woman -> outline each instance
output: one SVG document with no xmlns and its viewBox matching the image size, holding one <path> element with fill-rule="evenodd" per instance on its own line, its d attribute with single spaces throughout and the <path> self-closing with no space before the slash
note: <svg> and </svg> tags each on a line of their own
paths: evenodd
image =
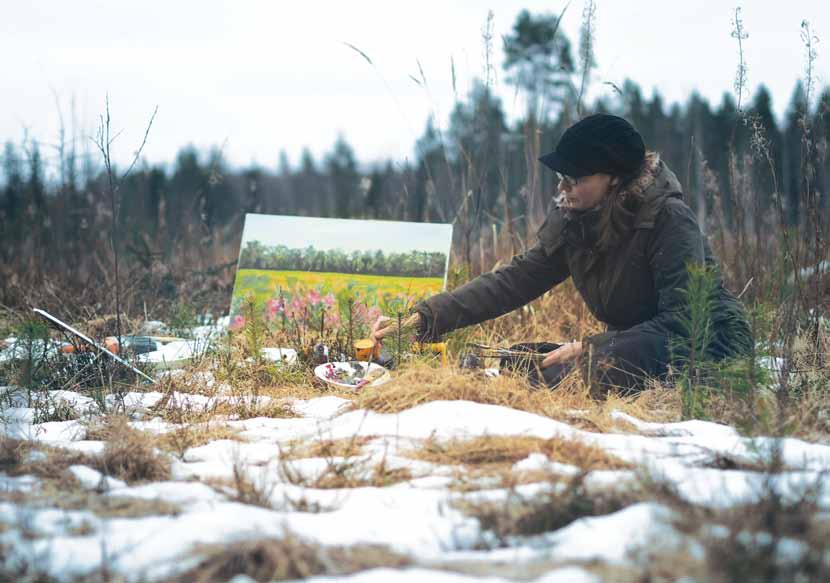
<svg viewBox="0 0 830 583">
<path fill-rule="evenodd" d="M 405 324 L 417 326 L 419 339 L 431 341 L 449 331 L 503 315 L 535 299 L 570 276 L 594 317 L 607 325 L 607 332 L 561 345 L 547 354 L 539 371 L 529 371 L 533 380 L 554 387 L 578 364 L 595 394 L 602 394 L 611 389 L 634 390 L 642 388 L 646 379 L 666 375 L 679 341 L 689 336 L 684 322 L 689 306 L 686 292 L 690 264 L 705 265 L 714 272 L 715 286 L 711 315 L 712 334 L 706 355 L 713 360 L 748 353 L 752 345 L 751 333 L 741 303 L 723 286 L 715 259 L 691 209 L 685 204 L 677 177 L 654 152 L 646 152 L 642 137 L 628 121 L 613 115 L 599 114 L 587 117 L 566 130 L 554 151 L 540 158 L 542 163 L 559 174 L 559 200 L 538 232 L 538 243 L 506 266 L 480 276 L 452 292 L 441 293 L 418 304 Z M 375 336 L 379 339 L 393 331 L 385 318 L 376 324 Z"/>
</svg>

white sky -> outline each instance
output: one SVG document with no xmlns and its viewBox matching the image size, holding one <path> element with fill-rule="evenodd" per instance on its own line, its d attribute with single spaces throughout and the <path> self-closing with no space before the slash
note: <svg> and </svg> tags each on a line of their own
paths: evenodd
<svg viewBox="0 0 830 583">
<path fill-rule="evenodd" d="M 464 96 L 474 78 L 484 76 L 482 31 L 489 9 L 494 12 L 496 84 L 509 117 L 516 120 L 525 107 L 503 80 L 500 37 L 509 32 L 519 10 L 560 11 L 566 3 L 549 0 L 437 1 L 402 2 L 398 0 L 300 1 L 71 0 L 1 0 L 0 49 L 5 59 L 0 81 L 0 139 L 20 142 L 25 132 L 44 143 L 57 143 L 59 121 L 57 101 L 69 126 L 73 100 L 79 133 L 88 145 L 109 92 L 114 129 L 124 131 L 114 145 L 115 158 L 126 161 L 137 147 L 154 106 L 160 108 L 144 154 L 151 162 L 172 162 L 178 149 L 191 142 L 198 147 L 223 146 L 227 159 L 235 165 L 259 164 L 274 168 L 282 149 L 295 164 L 303 147 L 309 147 L 317 160 L 331 148 L 338 134 L 346 136 L 362 162 L 413 157 L 414 144 L 431 113 L 445 126 L 454 99 L 450 62 L 455 61 L 458 95 Z M 591 92 L 609 92 L 604 80 L 620 84 L 627 76 L 639 83 L 648 97 L 656 86 L 667 102 L 685 101 L 694 88 L 716 105 L 724 92 L 731 91 L 737 63 L 736 41 L 730 37 L 735 2 L 711 0 L 597 0 L 596 70 Z M 785 109 L 797 78 L 803 76 L 804 56 L 799 23 L 808 18 L 817 36 L 830 36 L 830 2 L 819 0 L 743 0 L 750 96 L 762 81 L 771 89 L 778 114 Z M 572 0 L 562 24 L 576 49 L 584 0 Z M 816 74 L 822 84 L 830 82 L 830 63 L 820 42 Z M 342 42 L 354 43 L 374 61 L 373 67 Z M 429 88 L 418 87 L 409 76 L 419 77 L 420 60 Z"/>
<path fill-rule="evenodd" d="M 452 240 L 452 226 L 444 224 L 367 220 L 335 219 L 254 214 L 248 213 L 246 219 L 240 250 L 250 241 L 255 240 L 269 246 L 284 245 L 290 248 L 303 248 L 312 245 L 318 250 L 342 249 L 348 252 L 353 251 L 381 250 L 387 253 L 409 252 L 413 250 L 444 253 L 448 257 Z"/>
</svg>

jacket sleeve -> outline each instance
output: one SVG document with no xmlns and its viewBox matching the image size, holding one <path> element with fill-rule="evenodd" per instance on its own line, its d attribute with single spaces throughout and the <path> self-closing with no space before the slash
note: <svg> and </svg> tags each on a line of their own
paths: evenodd
<svg viewBox="0 0 830 583">
<path fill-rule="evenodd" d="M 625 353 L 624 343 L 644 341 L 643 335 L 661 335 L 665 337 L 684 337 L 689 335 L 683 322 L 689 311 L 689 303 L 685 292 L 688 286 L 689 277 L 688 266 L 692 264 L 705 264 L 705 240 L 692 210 L 679 199 L 669 199 L 658 216 L 650 243 L 646 251 L 657 299 L 656 314 L 652 318 L 625 330 L 605 333 L 586 339 L 590 343 L 597 344 L 610 342 L 612 347 L 616 345 Z"/>
<path fill-rule="evenodd" d="M 549 256 L 540 242 L 524 253 L 514 257 L 510 264 L 488 273 L 483 274 L 452 292 L 438 294 L 416 305 L 414 310 L 421 314 L 421 325 L 418 334 L 421 340 L 435 340 L 448 331 L 478 323 L 503 315 L 533 300 L 567 278 L 570 274 L 565 255 L 564 246 L 559 245 Z"/>
</svg>

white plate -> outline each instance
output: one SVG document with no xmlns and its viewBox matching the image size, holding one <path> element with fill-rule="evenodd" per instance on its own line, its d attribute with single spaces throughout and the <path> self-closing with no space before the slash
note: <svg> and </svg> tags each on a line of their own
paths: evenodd
<svg viewBox="0 0 830 583">
<path fill-rule="evenodd" d="M 352 373 L 356 369 L 348 362 L 333 362 L 321 364 L 315 368 L 314 373 L 317 378 L 327 383 L 341 388 L 352 389 L 358 389 L 367 386 L 378 386 L 383 384 L 391 379 L 389 371 L 379 364 L 374 363 L 368 364 L 365 360 L 359 363 L 364 366 L 369 365 L 369 369 L 367 373 L 379 370 L 383 373 L 380 377 L 365 385 L 359 386 L 342 382 L 334 378 L 328 378 L 326 372 L 332 369 L 336 372 L 341 371 Z"/>
</svg>

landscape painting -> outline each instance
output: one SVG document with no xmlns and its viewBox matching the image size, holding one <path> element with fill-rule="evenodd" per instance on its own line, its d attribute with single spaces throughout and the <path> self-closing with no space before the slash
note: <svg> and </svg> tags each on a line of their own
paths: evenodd
<svg viewBox="0 0 830 583">
<path fill-rule="evenodd" d="M 242 303 L 247 298 L 254 298 L 259 305 L 266 306 L 276 303 L 282 306 L 310 296 L 313 303 L 326 301 L 332 305 L 350 300 L 372 307 L 404 306 L 445 289 L 453 225 L 391 221 L 336 219 L 256 214 L 246 214 L 231 308 L 232 314 L 238 314 Z"/>
</svg>

